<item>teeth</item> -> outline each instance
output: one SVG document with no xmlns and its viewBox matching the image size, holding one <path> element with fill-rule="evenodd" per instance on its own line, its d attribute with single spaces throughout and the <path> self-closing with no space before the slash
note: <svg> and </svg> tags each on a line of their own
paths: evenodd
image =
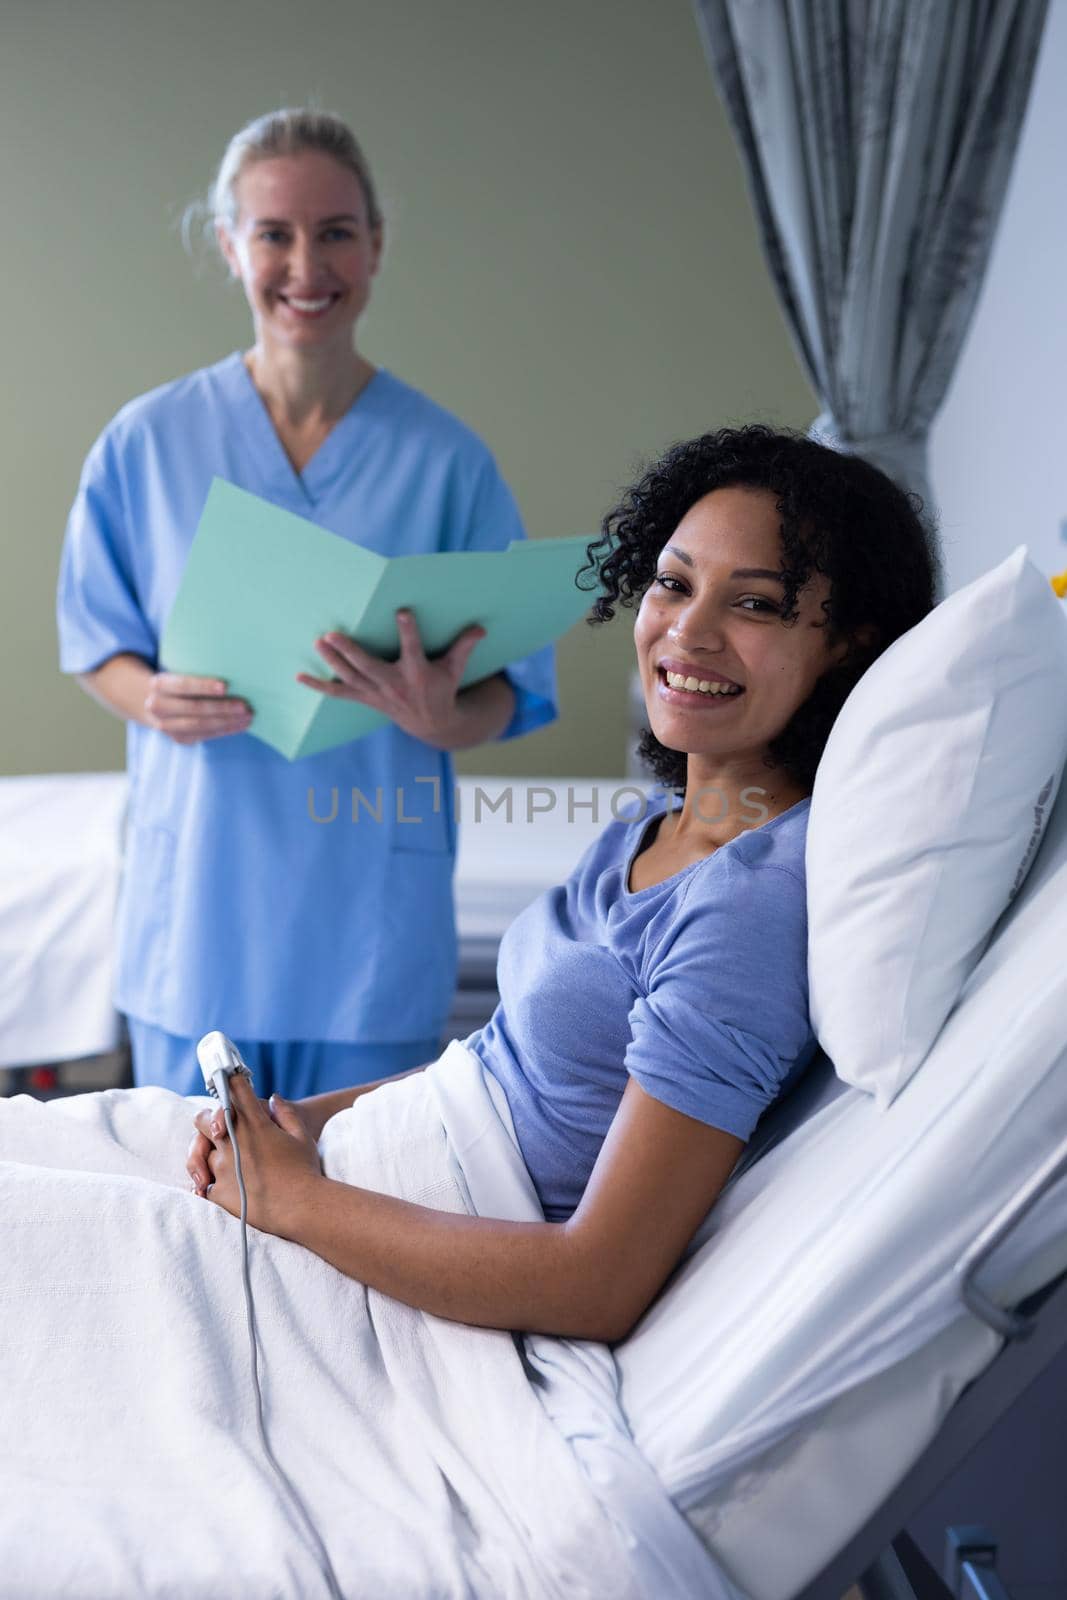
<svg viewBox="0 0 1067 1600">
<path fill-rule="evenodd" d="M 300 311 L 313 312 L 323 309 L 330 303 L 330 297 L 328 296 L 322 299 L 314 300 L 303 300 L 288 296 L 288 303 Z"/>
<path fill-rule="evenodd" d="M 718 681 L 700 680 L 692 676 L 686 676 L 666 670 L 665 674 L 668 684 L 673 687 L 701 693 L 732 696 L 740 692 L 739 687 L 732 687 Z"/>
</svg>

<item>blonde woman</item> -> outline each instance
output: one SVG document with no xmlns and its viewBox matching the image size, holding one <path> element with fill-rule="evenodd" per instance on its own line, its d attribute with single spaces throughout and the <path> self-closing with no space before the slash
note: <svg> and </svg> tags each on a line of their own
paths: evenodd
<svg viewBox="0 0 1067 1600">
<path fill-rule="evenodd" d="M 218 249 L 249 302 L 252 346 L 130 401 L 106 427 L 89 452 L 67 530 L 57 596 L 62 669 L 127 723 L 130 813 L 118 937 L 117 1004 L 129 1021 L 135 1081 L 189 1093 L 202 1090 L 193 1043 L 210 1026 L 238 1040 L 262 1091 L 296 1097 L 399 1073 L 436 1055 L 456 976 L 456 944 L 451 888 L 455 843 L 451 751 L 527 732 L 556 716 L 553 658 L 547 650 L 458 693 L 458 680 L 481 631 L 472 625 L 437 660 L 425 659 L 414 618 L 399 615 L 403 654 L 395 664 L 372 657 L 340 633 L 311 640 L 322 659 L 321 674 L 298 674 L 314 692 L 363 702 L 387 713 L 390 723 L 359 742 L 291 763 L 247 733 L 253 710 L 222 682 L 161 671 L 158 644 L 214 474 L 384 555 L 501 547 L 524 535 L 516 505 L 486 446 L 454 416 L 357 350 L 355 332 L 381 261 L 384 224 L 373 178 L 352 131 L 330 114 L 284 109 L 249 124 L 231 140 L 212 188 L 211 206 Z M 350 804 L 355 790 L 380 801 L 381 820 Z"/>
</svg>

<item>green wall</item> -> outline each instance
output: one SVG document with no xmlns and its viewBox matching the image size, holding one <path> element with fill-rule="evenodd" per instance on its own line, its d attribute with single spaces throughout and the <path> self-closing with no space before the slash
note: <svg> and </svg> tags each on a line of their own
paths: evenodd
<svg viewBox="0 0 1067 1600">
<path fill-rule="evenodd" d="M 184 203 L 205 189 L 229 134 L 249 118 L 280 104 L 314 101 L 347 117 L 364 144 L 384 197 L 389 238 L 386 261 L 360 334 L 363 351 L 464 418 L 492 447 L 535 537 L 591 532 L 640 462 L 670 441 L 748 417 L 804 426 L 818 408 L 801 373 L 764 269 L 740 168 L 685 0 L 306 0 L 298 9 L 277 0 L 137 0 L 8 0 L 0 59 L 0 167 L 7 225 L 0 267 L 5 313 L 4 513 L 0 527 L 0 771 L 7 774 L 120 768 L 124 730 L 56 669 L 54 590 L 62 533 L 87 446 L 126 399 L 252 342 L 245 300 L 213 265 L 194 270 L 176 230 Z M 624 770 L 631 621 L 628 614 L 605 630 L 579 625 L 559 646 L 563 714 L 559 725 L 503 747 L 483 748 L 460 758 L 465 772 L 609 775 Z"/>
</svg>

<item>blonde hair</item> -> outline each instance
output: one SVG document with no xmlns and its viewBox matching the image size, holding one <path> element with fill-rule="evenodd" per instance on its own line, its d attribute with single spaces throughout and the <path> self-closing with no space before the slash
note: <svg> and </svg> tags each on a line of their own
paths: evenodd
<svg viewBox="0 0 1067 1600">
<path fill-rule="evenodd" d="M 204 240 L 216 244 L 215 223 L 221 223 L 232 233 L 238 219 L 237 180 L 248 165 L 258 161 L 313 150 L 327 154 L 357 177 L 364 193 L 371 228 L 381 228 L 384 222 L 374 181 L 360 144 L 346 123 L 334 113 L 306 108 L 282 108 L 254 119 L 231 138 L 206 198 L 192 201 L 181 217 L 181 233 L 188 250 L 193 227 L 200 218 Z"/>
</svg>

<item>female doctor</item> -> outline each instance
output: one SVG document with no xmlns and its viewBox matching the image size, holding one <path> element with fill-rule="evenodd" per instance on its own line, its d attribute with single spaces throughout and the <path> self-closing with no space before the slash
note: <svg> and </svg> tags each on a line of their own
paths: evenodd
<svg viewBox="0 0 1067 1600">
<path fill-rule="evenodd" d="M 402 1072 L 434 1057 L 456 979 L 456 944 L 451 887 L 456 838 L 450 751 L 528 732 L 556 716 L 553 654 L 547 649 L 461 692 L 457 683 L 482 630 L 471 625 L 439 659 L 426 660 L 413 616 L 398 615 L 402 654 L 395 664 L 372 657 L 340 633 L 313 640 L 322 672 L 294 674 L 312 692 L 355 700 L 386 712 L 390 722 L 359 741 L 292 763 L 247 733 L 254 710 L 220 681 L 162 671 L 157 648 L 212 478 L 220 477 L 384 555 L 499 548 L 524 535 L 516 506 L 486 446 L 456 418 L 356 350 L 353 336 L 380 262 L 384 229 L 372 178 L 351 130 L 329 114 L 285 109 L 251 122 L 230 141 L 213 188 L 214 227 L 223 256 L 247 296 L 256 335 L 253 347 L 132 400 L 104 430 L 89 453 L 66 531 L 57 596 L 62 669 L 127 722 L 129 812 L 118 930 L 116 1005 L 128 1018 L 135 1082 L 201 1093 L 194 1041 L 208 1029 L 221 1028 L 240 1044 L 261 1093 L 297 1097 Z"/>
</svg>

